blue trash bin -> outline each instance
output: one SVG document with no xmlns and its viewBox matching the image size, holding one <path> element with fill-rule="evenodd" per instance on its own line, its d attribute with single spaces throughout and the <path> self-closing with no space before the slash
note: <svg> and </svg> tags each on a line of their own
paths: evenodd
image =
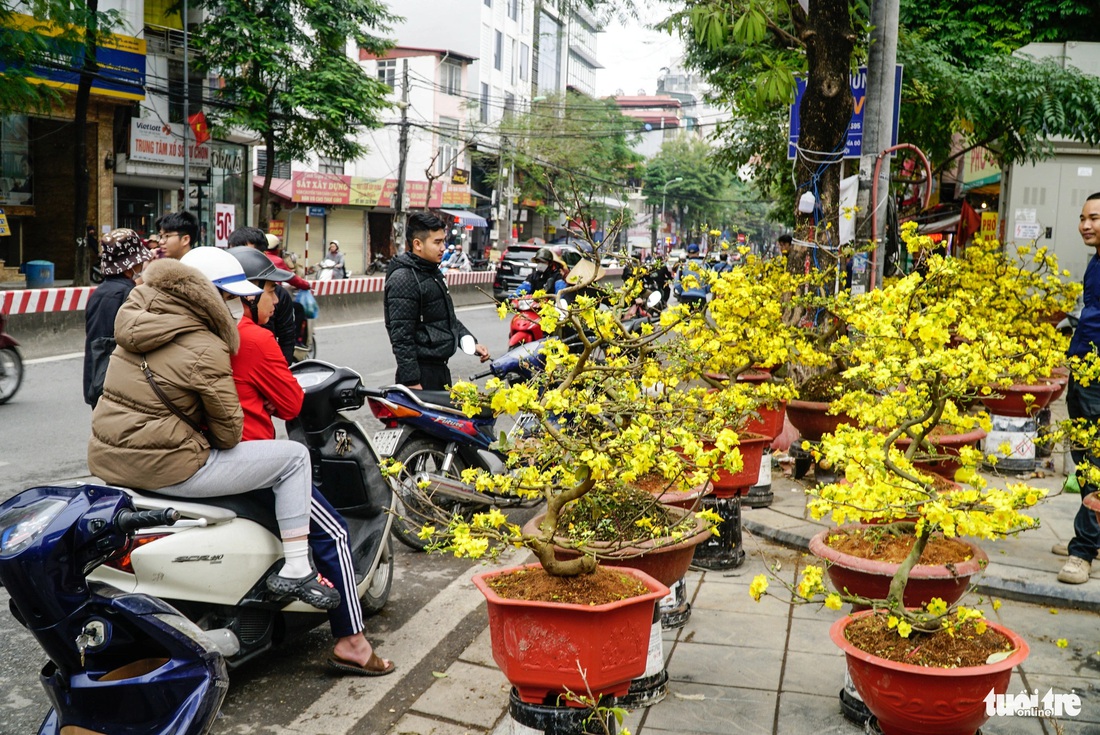
<svg viewBox="0 0 1100 735">
<path fill-rule="evenodd" d="M 54 280 L 55 266 L 53 262 L 42 260 L 34 260 L 25 263 L 23 268 L 26 280 L 26 284 L 28 288 L 45 288 L 53 286 Z"/>
</svg>

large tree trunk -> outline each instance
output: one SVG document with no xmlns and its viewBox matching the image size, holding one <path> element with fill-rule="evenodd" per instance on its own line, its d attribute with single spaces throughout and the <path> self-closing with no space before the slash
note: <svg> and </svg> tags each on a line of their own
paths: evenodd
<svg viewBox="0 0 1100 735">
<path fill-rule="evenodd" d="M 797 214 L 796 229 L 799 239 L 835 247 L 839 221 L 839 187 L 842 156 L 853 106 L 849 80 L 851 56 L 856 38 L 850 23 L 848 0 L 813 0 L 800 35 L 807 49 L 808 70 L 807 87 L 800 104 L 799 146 L 810 153 L 796 157 L 795 172 L 800 195 L 811 190 L 818 198 L 817 223 L 814 214 Z M 803 272 L 807 258 L 814 260 L 808 248 L 793 246 L 787 265 L 793 272 Z M 823 251 L 819 251 L 817 267 L 833 266 L 835 259 L 822 260 Z"/>
<path fill-rule="evenodd" d="M 87 227 L 90 178 L 87 162 L 87 120 L 91 88 L 94 76 L 98 70 L 96 58 L 98 0 L 87 0 L 87 11 L 83 52 L 83 60 L 74 108 L 74 139 L 73 168 L 75 199 L 73 209 L 73 241 L 75 248 L 73 286 L 86 286 L 89 282 L 89 260 L 93 255 L 92 249 L 94 242 L 89 242 Z M 97 248 L 94 254 L 98 255 Z"/>
</svg>

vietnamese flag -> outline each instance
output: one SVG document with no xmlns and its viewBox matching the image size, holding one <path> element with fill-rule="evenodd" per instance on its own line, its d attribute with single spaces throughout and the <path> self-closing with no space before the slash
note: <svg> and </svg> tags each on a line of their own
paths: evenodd
<svg viewBox="0 0 1100 735">
<path fill-rule="evenodd" d="M 201 111 L 189 116 L 188 120 L 194 134 L 196 145 L 201 145 L 211 138 L 207 121 L 203 112 Z"/>
</svg>

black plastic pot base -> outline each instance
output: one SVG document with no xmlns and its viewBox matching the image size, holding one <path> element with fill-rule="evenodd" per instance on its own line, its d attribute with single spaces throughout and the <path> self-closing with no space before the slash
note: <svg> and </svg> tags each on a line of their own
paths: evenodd
<svg viewBox="0 0 1100 735">
<path fill-rule="evenodd" d="M 725 571 L 735 569 L 741 567 L 745 561 L 746 555 L 742 549 L 737 553 L 720 557 L 713 557 L 701 558 L 697 555 L 690 565 L 692 569 L 703 571 Z"/>
<path fill-rule="evenodd" d="M 516 690 L 512 687 L 509 705 L 509 715 L 514 723 L 546 735 L 602 735 L 605 731 L 601 726 L 599 716 L 589 709 L 574 707 L 527 703 L 520 699 Z M 609 712 L 605 716 L 606 732 L 614 735 L 618 734 L 618 725 L 613 713 Z"/>
<path fill-rule="evenodd" d="M 742 497 L 742 506 L 750 508 L 762 508 L 770 506 L 774 500 L 774 495 L 770 485 L 750 488 L 746 496 Z"/>
<path fill-rule="evenodd" d="M 879 726 L 877 720 L 874 716 L 871 716 L 863 726 L 865 735 L 883 735 L 882 731 Z M 983 735 L 982 730 L 980 728 L 974 735 Z"/>
<path fill-rule="evenodd" d="M 687 602 L 685 608 L 681 610 L 671 611 L 666 613 L 662 611 L 661 620 L 662 630 L 672 630 L 681 628 L 689 621 L 691 614 L 691 604 Z"/>
<path fill-rule="evenodd" d="M 719 535 L 708 537 L 706 541 L 696 546 L 691 566 L 694 568 L 713 571 L 733 569 L 742 566 L 746 556 L 742 543 L 741 498 L 737 496 L 726 498 L 717 498 L 705 496 L 702 503 L 704 509 L 713 510 L 723 519 L 718 526 Z"/>
<path fill-rule="evenodd" d="M 663 599 L 658 608 L 662 629 L 667 630 L 676 629 L 685 625 L 691 614 L 691 604 L 687 600 L 686 585 L 682 579 L 676 582 L 672 587 L 670 595 L 673 599 L 666 603 Z"/>
<path fill-rule="evenodd" d="M 631 710 L 654 705 L 663 700 L 667 695 L 669 678 L 666 670 L 662 669 L 659 673 L 651 676 L 632 680 L 628 693 L 614 700 L 616 706 Z"/>
<path fill-rule="evenodd" d="M 860 726 L 864 726 L 873 716 L 862 701 L 852 696 L 842 689 L 839 695 L 842 713 L 846 719 Z"/>
</svg>

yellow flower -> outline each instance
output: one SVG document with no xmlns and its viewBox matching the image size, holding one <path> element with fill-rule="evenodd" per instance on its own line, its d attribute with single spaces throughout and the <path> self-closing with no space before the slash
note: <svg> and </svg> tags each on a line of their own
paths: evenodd
<svg viewBox="0 0 1100 735">
<path fill-rule="evenodd" d="M 1001 605 L 1002 604 L 1000 600 L 993 600 L 992 602 L 992 606 L 994 611 L 998 611 L 1000 609 Z"/>
<path fill-rule="evenodd" d="M 418 537 L 422 540 L 430 539 L 436 532 L 436 528 L 430 525 L 426 525 L 421 527 L 420 531 L 418 533 Z"/>
<path fill-rule="evenodd" d="M 832 610 L 840 610 L 842 606 L 842 601 L 839 595 L 835 593 L 831 593 L 826 596 L 824 603 L 826 607 Z"/>
<path fill-rule="evenodd" d="M 945 601 L 939 598 L 935 597 L 927 604 L 927 609 L 929 613 L 939 616 L 945 614 L 947 611 L 948 607 Z"/>
<path fill-rule="evenodd" d="M 1064 638 L 1060 638 L 1055 642 L 1058 648 L 1064 649 L 1068 647 L 1068 640 Z"/>
<path fill-rule="evenodd" d="M 750 594 L 755 601 L 759 602 L 761 598 L 765 593 L 768 587 L 768 580 L 766 575 L 762 574 L 755 576 L 750 586 Z"/>
<path fill-rule="evenodd" d="M 897 631 L 900 636 L 907 639 L 912 631 L 912 625 L 907 621 L 903 620 L 897 623 Z"/>
</svg>

